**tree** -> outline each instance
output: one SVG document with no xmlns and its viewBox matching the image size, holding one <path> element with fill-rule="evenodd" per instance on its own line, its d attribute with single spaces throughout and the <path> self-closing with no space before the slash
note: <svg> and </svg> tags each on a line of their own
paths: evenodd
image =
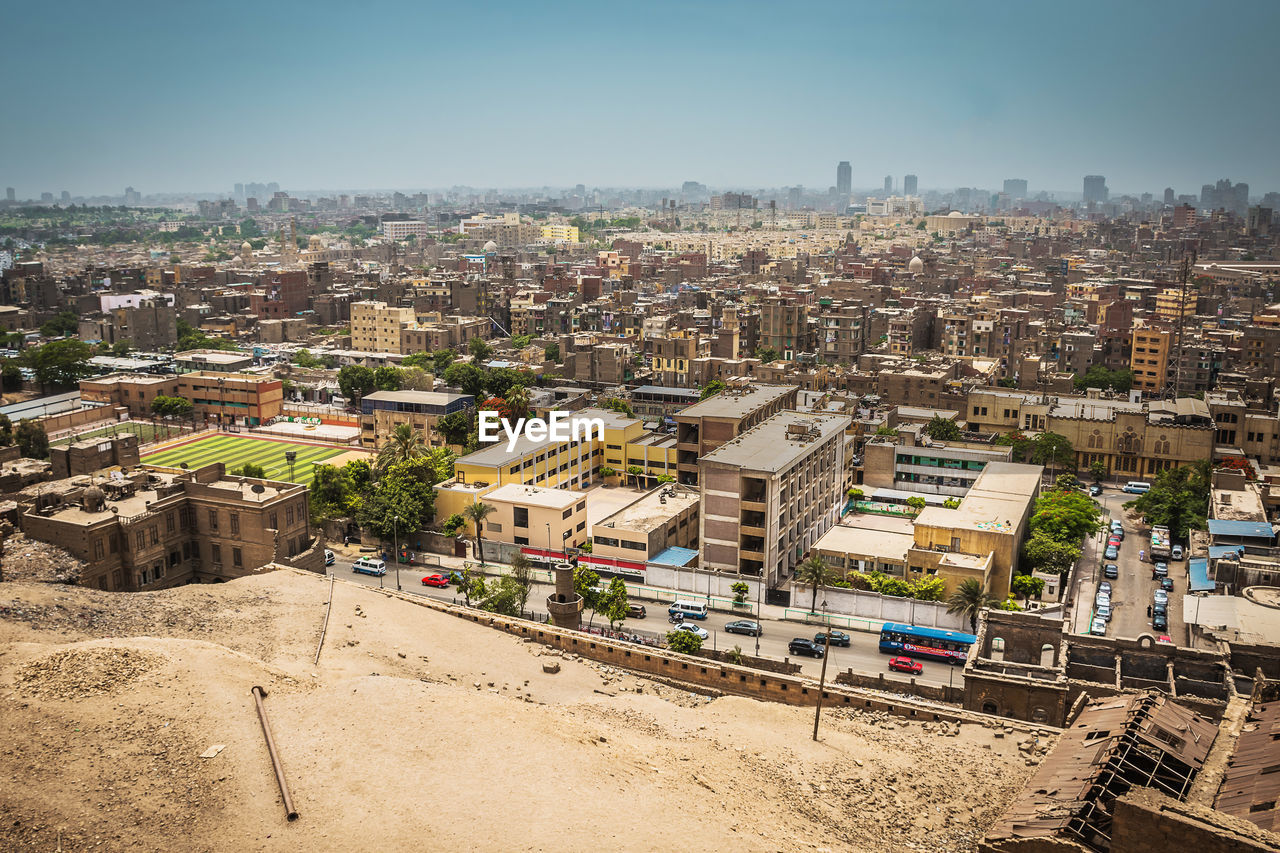
<svg viewBox="0 0 1280 853">
<path fill-rule="evenodd" d="M 1065 473 L 1057 476 L 1055 482 L 1055 488 L 1061 490 L 1069 490 L 1079 488 L 1080 482 L 1075 475 L 1069 473 Z"/>
<path fill-rule="evenodd" d="M 486 376 L 484 372 L 473 364 L 461 363 L 455 363 L 448 366 L 443 373 L 444 380 L 447 385 L 460 388 L 463 393 L 478 398 L 482 396 L 486 382 Z"/>
<path fill-rule="evenodd" d="M 458 513 L 453 513 L 445 520 L 441 526 L 441 531 L 448 536 L 456 536 L 459 531 L 465 527 L 467 522 L 464 516 Z"/>
<path fill-rule="evenodd" d="M 947 600 L 949 614 L 960 614 L 968 618 L 971 626 L 971 633 L 976 633 L 978 615 L 982 610 L 999 604 L 999 600 L 986 592 L 981 581 L 975 578 L 968 578 L 963 581 Z"/>
<path fill-rule="evenodd" d="M 899 578 L 890 576 L 886 576 L 881 580 L 878 590 L 882 595 L 896 597 L 911 597 L 912 589 L 910 584 L 906 580 Z"/>
<path fill-rule="evenodd" d="M 505 398 L 511 390 L 517 387 L 526 387 L 533 382 L 533 377 L 527 373 L 506 368 L 496 368 L 485 372 L 484 385 L 492 396 Z"/>
<path fill-rule="evenodd" d="M 402 360 L 401 365 L 404 368 L 417 368 L 425 370 L 434 370 L 435 364 L 433 353 L 423 351 L 410 354 Z"/>
<path fill-rule="evenodd" d="M 23 381 L 21 369 L 15 360 L 6 360 L 0 370 L 0 384 L 5 392 L 11 392 L 21 390 Z"/>
<path fill-rule="evenodd" d="M 778 360 L 779 356 L 778 352 L 772 348 L 757 348 L 754 353 L 754 357 L 766 364 Z"/>
<path fill-rule="evenodd" d="M 631 418 L 635 417 L 634 412 L 628 402 L 617 397 L 609 397 L 600 402 L 600 407 L 623 414 Z"/>
<path fill-rule="evenodd" d="M 392 541 L 398 534 L 409 533 L 420 529 L 434 514 L 434 492 L 429 469 L 421 460 L 395 462 L 383 470 L 375 488 L 371 487 L 361 502 L 358 513 L 360 523 L 369 529 L 384 542 Z"/>
<path fill-rule="evenodd" d="M 930 438 L 940 441 L 954 441 L 959 439 L 962 434 L 959 426 L 952 420 L 944 418 L 936 414 L 924 427 L 924 431 Z"/>
<path fill-rule="evenodd" d="M 544 359 L 548 361 L 559 363 L 561 358 L 560 348 L 558 343 L 549 343 L 544 348 Z"/>
<path fill-rule="evenodd" d="M 454 412 L 441 417 L 436 424 L 436 429 L 444 438 L 447 443 L 453 445 L 465 445 L 469 434 L 473 427 L 472 414 L 470 410 Z"/>
<path fill-rule="evenodd" d="M 468 343 L 468 351 L 476 361 L 480 361 L 489 357 L 492 353 L 492 349 L 482 338 L 474 337 Z"/>
<path fill-rule="evenodd" d="M 485 596 L 485 586 L 483 576 L 474 572 L 470 568 L 464 567 L 463 571 L 454 573 L 455 583 L 458 589 L 463 595 L 466 606 L 470 606 L 472 596 L 481 597 Z"/>
<path fill-rule="evenodd" d="M 638 488 L 640 484 L 640 477 L 645 473 L 643 468 L 635 465 L 631 465 L 626 468 L 626 473 L 630 476 L 634 478 L 635 484 Z"/>
<path fill-rule="evenodd" d="M 506 405 L 509 412 L 515 419 L 527 417 L 529 413 L 530 395 L 527 387 L 523 385 L 516 385 L 510 389 L 505 398 Z"/>
<path fill-rule="evenodd" d="M 1044 531 L 1035 531 L 1024 544 L 1023 549 L 1024 557 L 1030 569 L 1047 574 L 1065 575 L 1081 556 L 1081 548 L 1074 542 L 1057 540 Z"/>
<path fill-rule="evenodd" d="M 711 380 L 702 390 L 700 394 L 700 400 L 704 400 L 725 390 L 727 386 L 721 380 Z"/>
<path fill-rule="evenodd" d="M 575 591 L 583 599 L 584 607 L 592 611 L 593 617 L 603 607 L 602 602 L 603 597 L 599 588 L 600 580 L 599 574 L 588 566 L 581 564 L 573 569 L 573 579 Z"/>
<path fill-rule="evenodd" d="M 1026 575 L 1017 575 L 1012 579 L 1011 586 L 1012 591 L 1023 598 L 1024 605 L 1028 603 L 1031 597 L 1039 597 L 1044 589 L 1045 583 L 1044 579 Z"/>
<path fill-rule="evenodd" d="M 1209 492 L 1212 470 L 1207 459 L 1163 472 L 1155 479 L 1151 489 L 1126 505 L 1141 513 L 1150 524 L 1168 526 L 1173 539 L 1185 541 L 1190 529 L 1205 529 L 1209 502 Z"/>
<path fill-rule="evenodd" d="M 310 351 L 304 347 L 294 353 L 292 363 L 303 369 L 320 369 L 324 364 L 322 360 L 312 355 Z"/>
<path fill-rule="evenodd" d="M 53 318 L 41 325 L 40 331 L 43 336 L 53 338 L 72 335 L 78 332 L 79 326 L 79 317 L 75 312 L 64 310 L 57 313 Z"/>
<path fill-rule="evenodd" d="M 617 475 L 617 471 L 611 467 L 607 466 L 602 466 L 599 470 L 601 477 L 612 477 Z"/>
<path fill-rule="evenodd" d="M 1011 594 L 997 605 L 1002 611 L 1018 612 L 1024 609 L 1018 605 Z"/>
<path fill-rule="evenodd" d="M 37 421 L 30 419 L 22 419 L 18 424 L 15 433 L 15 438 L 23 457 L 37 459 L 44 459 L 49 457 L 49 439 L 44 429 Z"/>
<path fill-rule="evenodd" d="M 952 497 L 944 499 L 942 506 L 947 509 L 955 509 L 959 507 L 961 503 L 959 499 Z"/>
<path fill-rule="evenodd" d="M 484 565 L 482 528 L 485 517 L 496 511 L 496 507 L 481 502 L 477 502 L 467 506 L 464 510 L 464 516 L 474 524 L 477 554 L 481 564 Z"/>
<path fill-rule="evenodd" d="M 922 510 L 928 505 L 924 497 L 914 496 L 907 498 L 905 503 L 909 507 L 914 509 L 918 512 Z"/>
<path fill-rule="evenodd" d="M 377 458 L 377 468 L 381 471 L 398 462 L 418 460 L 426 454 L 427 448 L 421 433 L 414 429 L 413 424 L 403 423 L 395 426 L 387 440 L 379 450 Z"/>
<path fill-rule="evenodd" d="M 344 475 L 344 471 L 332 465 L 318 464 L 313 467 L 313 476 L 310 488 L 310 508 L 313 519 L 318 521 L 330 518 L 350 516 L 351 493 L 349 481 Z"/>
<path fill-rule="evenodd" d="M 43 393 L 50 387 L 64 387 L 72 385 L 91 372 L 87 362 L 93 355 L 92 347 L 77 338 L 68 338 L 51 342 L 26 351 L 22 357 L 28 367 L 32 369 Z"/>
<path fill-rule="evenodd" d="M 194 411 L 194 405 L 191 401 L 184 398 L 161 395 L 157 395 L 153 400 L 150 407 L 153 415 L 159 417 L 164 417 L 181 419 L 190 416 Z"/>
<path fill-rule="evenodd" d="M 0 413 L 0 446 L 11 446 L 14 442 L 14 434 L 12 422 L 7 415 Z"/>
<path fill-rule="evenodd" d="M 239 466 L 238 472 L 239 476 L 262 479 L 266 478 L 266 470 L 262 465 L 251 462 L 246 462 Z"/>
<path fill-rule="evenodd" d="M 1089 473 L 1095 483 L 1100 483 L 1108 474 L 1106 463 L 1099 461 L 1095 461 L 1089 465 Z"/>
<path fill-rule="evenodd" d="M 528 334 L 522 335 L 514 335 L 510 338 L 512 347 L 517 350 L 521 350 L 529 346 L 532 340 L 533 336 Z"/>
<path fill-rule="evenodd" d="M 1029 525 L 1032 534 L 1042 532 L 1058 542 L 1077 543 L 1098 530 L 1099 507 L 1091 498 L 1077 491 L 1054 490 L 1043 493 L 1036 501 Z"/>
<path fill-rule="evenodd" d="M 361 365 L 346 365 L 339 370 L 337 379 L 341 393 L 347 400 L 356 401 L 375 388 L 375 371 L 368 367 Z"/>
<path fill-rule="evenodd" d="M 1075 452 L 1070 440 L 1065 436 L 1052 432 L 1042 432 L 1032 440 L 1032 449 L 1031 453 L 1032 461 L 1036 464 L 1047 465 L 1052 473 L 1054 467 L 1059 465 L 1072 471 L 1075 471 Z"/>
<path fill-rule="evenodd" d="M 384 365 L 374 369 L 374 385 L 378 390 L 387 391 L 401 390 L 403 379 L 403 371 L 399 368 L 389 365 Z"/>
<path fill-rule="evenodd" d="M 731 584 L 731 589 L 734 594 L 734 604 L 741 605 L 746 602 L 746 598 L 750 590 L 749 584 L 741 581 Z"/>
<path fill-rule="evenodd" d="M 434 353 L 431 357 L 434 367 L 436 373 L 441 374 L 456 360 L 457 356 L 454 350 L 450 349 L 444 349 Z"/>
<path fill-rule="evenodd" d="M 880 427 L 875 431 L 874 435 L 878 437 L 889 437 L 896 438 L 898 435 L 898 430 L 890 426 L 886 425 Z"/>
<path fill-rule="evenodd" d="M 812 587 L 811 612 L 816 612 L 816 599 L 820 587 L 831 583 L 839 579 L 839 574 L 827 566 L 825 562 L 820 556 L 811 555 L 799 564 L 796 569 L 795 580 L 802 585 L 808 585 Z"/>
<path fill-rule="evenodd" d="M 532 589 L 533 582 L 532 565 L 529 559 L 523 553 L 515 555 L 511 563 L 512 572 L 510 576 L 516 585 L 518 615 L 522 613 Z"/>
<path fill-rule="evenodd" d="M 697 653 L 702 647 L 702 638 L 695 633 L 688 631 L 674 630 L 667 633 L 666 640 L 668 649 L 675 653 L 691 655 Z"/>
<path fill-rule="evenodd" d="M 935 575 L 928 575 L 911 584 L 911 598 L 922 601 L 942 601 L 945 590 L 945 582 L 939 577 Z"/>
<path fill-rule="evenodd" d="M 1017 462 L 1025 462 L 1031 453 L 1032 443 L 1021 431 L 1013 430 L 997 438 L 994 443 L 998 446 L 1007 446 L 1012 447 L 1011 460 Z"/>
<path fill-rule="evenodd" d="M 624 581 L 618 577 L 614 577 L 611 581 L 608 588 L 601 601 L 600 613 L 608 619 L 611 629 L 616 629 L 617 625 L 626 619 L 628 608 L 628 595 Z"/>
</svg>

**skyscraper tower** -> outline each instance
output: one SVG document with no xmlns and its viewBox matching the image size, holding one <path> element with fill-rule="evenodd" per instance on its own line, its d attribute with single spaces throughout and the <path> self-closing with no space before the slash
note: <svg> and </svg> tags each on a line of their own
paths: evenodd
<svg viewBox="0 0 1280 853">
<path fill-rule="evenodd" d="M 918 187 L 918 179 L 916 175 L 912 174 L 906 174 L 903 180 L 903 196 L 916 196 Z"/>
<path fill-rule="evenodd" d="M 884 179 L 884 195 L 888 196 L 892 195 L 893 185 L 893 180 L 891 175 L 886 175 Z"/>
<path fill-rule="evenodd" d="M 6 187 L 6 200 L 13 203 L 16 199 L 16 192 L 15 188 L 11 187 Z"/>
<path fill-rule="evenodd" d="M 1003 192 L 1008 195 L 1011 200 L 1020 198 L 1026 199 L 1028 191 L 1028 183 L 1026 179 L 1004 179 L 1003 184 Z"/>
<path fill-rule="evenodd" d="M 851 166 L 849 161 L 840 161 L 837 167 L 836 186 L 838 196 L 848 196 L 851 192 Z"/>
<path fill-rule="evenodd" d="M 1108 201 L 1109 193 L 1104 175 L 1090 175 L 1083 178 L 1083 200 L 1085 204 L 1094 203 L 1102 203 Z"/>
</svg>

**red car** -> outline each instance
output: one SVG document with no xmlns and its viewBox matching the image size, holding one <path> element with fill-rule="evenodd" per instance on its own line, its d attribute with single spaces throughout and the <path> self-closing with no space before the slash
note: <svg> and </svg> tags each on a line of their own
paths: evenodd
<svg viewBox="0 0 1280 853">
<path fill-rule="evenodd" d="M 901 656 L 891 658 L 888 663 L 889 669 L 916 675 L 922 674 L 923 668 L 922 664 L 910 658 Z"/>
<path fill-rule="evenodd" d="M 449 580 L 446 576 L 439 574 L 433 574 L 422 578 L 421 581 L 424 586 L 431 586 L 441 588 L 446 588 L 449 584 Z"/>
</svg>

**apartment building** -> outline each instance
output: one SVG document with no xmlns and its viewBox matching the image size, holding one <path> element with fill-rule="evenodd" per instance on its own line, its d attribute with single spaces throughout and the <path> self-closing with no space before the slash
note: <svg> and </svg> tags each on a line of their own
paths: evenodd
<svg viewBox="0 0 1280 853">
<path fill-rule="evenodd" d="M 799 304 L 793 304 L 781 298 L 773 297 L 765 300 L 760 307 L 760 347 L 774 350 L 784 359 L 793 360 L 798 352 L 811 353 L 815 351 L 814 336 L 810 328 L 806 306 Z"/>
<path fill-rule="evenodd" d="M 323 548 L 310 529 L 307 487 L 296 484 L 225 475 L 222 462 L 191 471 L 145 465 L 93 485 L 85 476 L 61 482 L 66 488 L 44 483 L 32 506 L 22 515 L 22 527 L 27 536 L 62 547 L 87 564 L 79 583 L 108 591 L 148 591 L 187 583 L 225 581 L 253 573 L 268 563 L 280 563 L 319 572 L 323 571 Z"/>
<path fill-rule="evenodd" d="M 391 240 L 398 240 L 413 236 L 420 241 L 426 240 L 431 234 L 431 227 L 427 222 L 412 220 L 385 220 L 380 223 L 380 230 L 383 236 Z"/>
<path fill-rule="evenodd" d="M 697 558 L 700 494 L 696 491 L 670 483 L 650 491 L 591 526 L 592 552 L 579 556 L 579 563 L 586 563 L 605 573 L 624 575 L 643 580 L 648 563 L 683 566 Z"/>
<path fill-rule="evenodd" d="M 1172 332 L 1167 327 L 1134 327 L 1132 334 L 1130 369 L 1133 374 L 1133 388 L 1148 392 L 1160 392 L 1168 385 L 1170 354 Z"/>
<path fill-rule="evenodd" d="M 407 355 L 419 352 L 434 352 L 450 348 L 459 353 L 465 353 L 472 338 L 486 338 L 493 323 L 489 318 L 449 316 L 426 322 L 400 326 L 398 352 Z"/>
<path fill-rule="evenodd" d="M 579 230 L 577 226 L 561 224 L 549 224 L 541 226 L 540 232 L 541 240 L 549 242 L 579 242 Z"/>
<path fill-rule="evenodd" d="M 162 375 L 118 373 L 80 381 L 81 398 L 107 406 L 127 408 L 131 417 L 148 418 L 152 416 L 151 405 L 157 396 L 179 397 L 189 401 L 194 405 L 193 420 L 234 425 L 256 426 L 270 421 L 281 414 L 283 402 L 283 382 L 272 377 L 252 374 L 205 372 L 193 372 L 175 375 Z"/>
<path fill-rule="evenodd" d="M 586 514 L 587 498 L 582 492 L 524 484 L 510 483 L 487 493 L 482 500 L 496 509 L 484 522 L 484 539 L 530 548 L 526 555 L 534 559 L 561 561 L 566 548 L 579 547 L 588 541 Z"/>
<path fill-rule="evenodd" d="M 694 384 L 691 380 L 691 370 L 693 361 L 701 355 L 699 338 L 695 335 L 689 337 L 651 338 L 645 342 L 650 354 L 650 366 L 655 382 L 661 385 L 682 388 L 690 387 Z"/>
<path fill-rule="evenodd" d="M 681 485 L 698 485 L 699 459 L 715 449 L 780 412 L 796 407 L 798 391 L 797 386 L 736 383 L 731 387 L 676 414 L 678 478 Z"/>
<path fill-rule="evenodd" d="M 408 423 L 417 432 L 422 434 L 424 442 L 431 447 L 443 447 L 447 443 L 435 427 L 441 417 L 474 407 L 476 402 L 474 396 L 461 394 L 401 390 L 397 391 L 376 391 L 361 397 L 361 446 L 375 450 L 388 440 L 397 426 Z"/>
<path fill-rule="evenodd" d="M 960 497 L 968 493 L 988 463 L 1009 461 L 1012 448 L 995 446 L 991 441 L 965 440 L 941 442 L 930 439 L 918 424 L 900 430 L 896 439 L 872 438 L 864 445 L 863 478 L 864 491 L 874 490 L 872 497 L 904 500 L 904 496 L 923 496 Z"/>
<path fill-rule="evenodd" d="M 416 318 L 413 308 L 387 306 L 386 302 L 363 301 L 350 304 L 352 349 L 356 351 L 401 353 L 401 331 L 404 326 L 415 324 Z"/>
<path fill-rule="evenodd" d="M 703 568 L 760 576 L 771 586 L 790 573 L 806 552 L 838 520 L 843 498 L 843 473 L 845 466 L 845 430 L 852 424 L 848 416 L 818 415 L 789 411 L 776 414 L 702 456 L 698 463 L 701 512 L 700 536 Z"/>
<path fill-rule="evenodd" d="M 868 328 L 868 308 L 864 303 L 853 301 L 835 301 L 822 298 L 819 302 L 817 351 L 820 358 L 829 363 L 853 364 L 866 349 Z"/>
<path fill-rule="evenodd" d="M 191 350 L 174 354 L 175 371 L 180 374 L 194 372 L 237 373 L 253 367 L 253 357 L 251 353 L 222 350 Z"/>
<path fill-rule="evenodd" d="M 105 376 L 79 380 L 80 396 L 83 401 L 95 403 L 108 407 L 127 408 L 131 418 L 148 418 L 152 416 L 151 405 L 157 396 L 179 397 L 179 375 L 134 374 L 130 373 L 114 373 Z"/>
</svg>

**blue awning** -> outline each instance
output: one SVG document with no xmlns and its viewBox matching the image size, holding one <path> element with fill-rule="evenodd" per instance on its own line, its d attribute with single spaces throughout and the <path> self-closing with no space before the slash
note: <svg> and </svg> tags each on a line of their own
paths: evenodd
<svg viewBox="0 0 1280 853">
<path fill-rule="evenodd" d="M 646 562 L 653 564 L 676 566 L 685 566 L 698 556 L 698 551 L 693 549 L 671 546 L 651 558 Z"/>
<path fill-rule="evenodd" d="M 1211 536 L 1221 536 L 1239 538 L 1251 538 L 1267 540 L 1269 542 L 1274 539 L 1275 535 L 1271 525 L 1265 522 L 1210 519 L 1208 523 L 1208 529 Z"/>
<path fill-rule="evenodd" d="M 1195 592 L 1213 592 L 1216 584 L 1208 578 L 1208 560 L 1204 558 L 1194 558 L 1188 560 L 1188 570 L 1190 582 L 1190 591 Z"/>
</svg>

